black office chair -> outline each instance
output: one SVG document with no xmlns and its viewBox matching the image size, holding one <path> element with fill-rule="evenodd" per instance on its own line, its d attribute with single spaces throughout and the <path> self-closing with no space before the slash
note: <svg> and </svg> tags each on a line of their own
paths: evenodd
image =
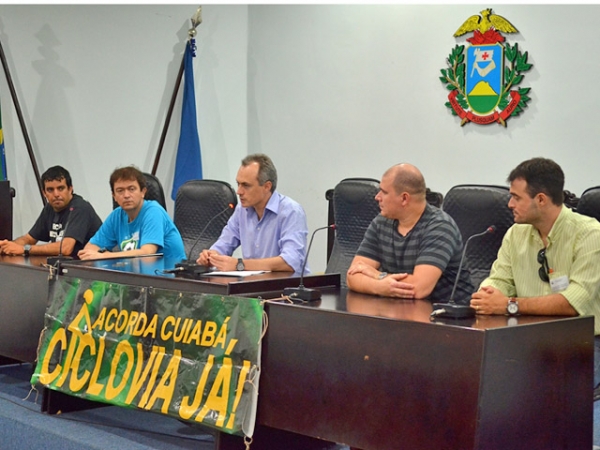
<svg viewBox="0 0 600 450">
<path fill-rule="evenodd" d="M 326 267 L 326 273 L 340 273 L 342 287 L 346 287 L 346 273 L 370 223 L 380 212 L 378 203 L 374 198 L 379 189 L 379 181 L 371 178 L 349 178 L 343 180 L 336 185 L 333 192 L 333 203 L 335 230 L 335 236 L 332 251 Z"/>
<path fill-rule="evenodd" d="M 164 192 L 162 185 L 157 177 L 149 173 L 143 173 L 146 180 L 146 188 L 147 190 L 144 198 L 148 200 L 154 200 L 158 202 L 166 211 L 166 204 Z M 119 206 L 117 202 L 113 199 L 113 210 Z"/>
<path fill-rule="evenodd" d="M 566 206 L 575 211 L 577 211 L 578 204 L 580 199 L 573 193 L 567 190 L 564 190 L 563 194 L 565 207 Z"/>
<path fill-rule="evenodd" d="M 233 213 L 234 209 L 237 204 L 237 196 L 231 185 L 226 182 L 214 180 L 192 180 L 182 184 L 177 193 L 175 203 L 174 222 L 183 238 L 186 254 L 192 259 L 196 259 L 200 251 L 210 247 L 218 238 L 227 221 Z"/>
<path fill-rule="evenodd" d="M 514 222 L 514 217 L 507 204 L 510 198 L 509 189 L 503 186 L 483 185 L 459 185 L 450 189 L 443 200 L 442 209 L 454 219 L 460 229 L 464 245 L 470 236 L 484 231 L 493 224 L 497 229 L 494 233 L 473 239 L 467 248 L 466 259 L 463 266 L 470 269 L 472 281 L 476 289 L 489 274 L 492 265 L 496 258 L 504 235 L 508 229 Z"/>
<path fill-rule="evenodd" d="M 581 214 L 593 217 L 600 221 L 600 186 L 597 186 L 586 189 L 582 194 L 578 202 L 576 211 Z"/>
<path fill-rule="evenodd" d="M 440 192 L 431 191 L 429 188 L 426 188 L 426 200 L 430 205 L 435 206 L 439 208 L 442 206 L 444 197 Z"/>
</svg>

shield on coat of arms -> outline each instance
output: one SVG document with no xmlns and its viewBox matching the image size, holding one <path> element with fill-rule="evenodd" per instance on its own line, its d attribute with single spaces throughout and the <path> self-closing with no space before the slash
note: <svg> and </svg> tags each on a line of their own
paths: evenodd
<svg viewBox="0 0 600 450">
<path fill-rule="evenodd" d="M 480 114 L 487 114 L 494 110 L 500 102 L 503 82 L 504 63 L 504 48 L 500 43 L 492 44 L 474 45 L 467 48 L 465 86 L 466 98 L 469 105 L 474 112 Z"/>
</svg>

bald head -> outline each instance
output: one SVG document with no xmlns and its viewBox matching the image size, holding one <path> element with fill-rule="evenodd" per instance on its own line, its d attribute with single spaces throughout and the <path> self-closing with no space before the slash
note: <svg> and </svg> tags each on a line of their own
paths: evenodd
<svg viewBox="0 0 600 450">
<path fill-rule="evenodd" d="M 426 190 L 425 180 L 420 170 L 411 164 L 403 163 L 393 166 L 387 170 L 384 176 L 388 175 L 393 177 L 393 186 L 396 193 L 408 192 L 413 197 L 425 200 Z"/>
</svg>

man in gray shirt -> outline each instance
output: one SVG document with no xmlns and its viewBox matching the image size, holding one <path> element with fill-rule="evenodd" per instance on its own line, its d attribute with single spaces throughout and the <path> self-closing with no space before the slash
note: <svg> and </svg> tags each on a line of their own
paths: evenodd
<svg viewBox="0 0 600 450">
<path fill-rule="evenodd" d="M 385 172 L 380 183 L 380 189 L 375 198 L 379 203 L 381 212 L 370 225 L 348 271 L 347 285 L 354 291 L 383 296 L 405 298 L 426 298 L 438 302 L 448 302 L 458 273 L 463 246 L 461 234 L 454 220 L 446 213 L 427 203 L 425 181 L 419 169 L 409 164 L 397 164 Z M 473 288 L 468 270 L 462 270 L 454 298 L 457 303 L 468 304 Z"/>
</svg>

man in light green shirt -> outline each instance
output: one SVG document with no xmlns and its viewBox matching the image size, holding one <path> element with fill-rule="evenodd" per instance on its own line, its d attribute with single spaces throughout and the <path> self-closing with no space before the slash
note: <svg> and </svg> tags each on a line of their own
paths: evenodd
<svg viewBox="0 0 600 450">
<path fill-rule="evenodd" d="M 591 315 L 595 316 L 595 356 L 594 387 L 600 383 L 600 274 L 600 223 L 595 219 L 574 212 L 563 205 L 564 174 L 560 166 L 550 159 L 534 158 L 520 164 L 509 175 L 511 197 L 508 204 L 514 215 L 515 224 L 507 231 L 489 277 L 482 282 L 479 291 L 473 294 L 470 303 L 478 314 L 505 314 L 556 315 L 566 316 Z"/>
</svg>

